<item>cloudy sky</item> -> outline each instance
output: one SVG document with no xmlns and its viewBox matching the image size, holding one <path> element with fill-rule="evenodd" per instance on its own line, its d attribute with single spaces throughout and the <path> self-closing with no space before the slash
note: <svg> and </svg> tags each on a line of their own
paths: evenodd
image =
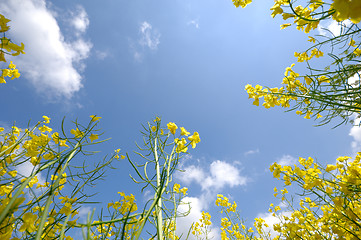
<svg viewBox="0 0 361 240">
<path fill-rule="evenodd" d="M 177 174 L 175 180 L 189 189 L 188 198 L 193 207 L 190 216 L 178 224 L 182 232 L 192 219 L 197 220 L 201 211 L 209 211 L 215 224 L 213 232 L 217 237 L 220 217 L 214 204 L 217 194 L 222 194 L 237 202 L 242 215 L 246 219 L 251 220 L 258 216 L 268 217 L 267 212 L 270 202 L 278 204 L 273 197 L 273 187 L 282 185 L 273 179 L 268 167 L 275 161 L 285 164 L 295 163 L 299 157 L 313 157 L 322 163 L 333 163 L 337 156 L 353 154 L 356 148 L 361 146 L 361 131 L 348 125 L 332 129 L 333 125 L 314 127 L 315 122 L 303 118 L 292 112 L 286 113 L 281 109 L 265 109 L 253 105 L 244 90 L 246 83 L 279 87 L 285 68 L 296 61 L 292 53 L 308 48 L 307 35 L 291 28 L 280 31 L 281 20 L 270 16 L 270 2 L 256 1 L 244 9 L 236 9 L 230 0 L 193 1 L 189 0 L 160 1 L 122 0 L 90 1 L 70 0 L 56 1 L 34 0 L 0 0 L 2 14 L 11 19 L 11 32 L 9 36 L 15 42 L 24 42 L 26 54 L 13 59 L 22 73 L 21 78 L 0 86 L 0 91 L 3 101 L 0 123 L 4 126 L 16 125 L 26 127 L 29 120 L 36 123 L 45 115 L 50 116 L 54 130 L 59 128 L 64 115 L 69 122 L 76 119 L 86 122 L 91 114 L 102 116 L 101 127 L 105 132 L 104 136 L 113 138 L 98 148 L 104 156 L 119 148 L 127 152 L 135 150 L 135 141 L 141 141 L 140 126 L 160 115 L 164 123 L 171 121 L 191 131 L 198 131 L 202 141 L 181 164 L 185 172 Z M 109 172 L 106 181 L 98 185 L 97 191 L 102 193 L 98 200 L 108 202 L 115 198 L 118 191 L 135 194 L 140 205 L 144 197 L 129 178 L 130 166 L 125 161 L 115 164 L 120 169 Z M 302 73 L 304 66 L 300 64 L 294 68 Z M 311 35 L 323 33 L 317 29 Z"/>
</svg>

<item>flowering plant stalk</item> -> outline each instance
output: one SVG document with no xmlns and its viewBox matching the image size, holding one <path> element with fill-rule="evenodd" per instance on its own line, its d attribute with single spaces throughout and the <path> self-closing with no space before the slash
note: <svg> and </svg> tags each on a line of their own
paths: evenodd
<svg viewBox="0 0 361 240">
<path fill-rule="evenodd" d="M 361 54 L 360 29 L 358 24 L 361 20 L 361 2 L 357 0 L 353 1 L 345 1 L 341 0 L 327 1 L 312 0 L 297 6 L 300 1 L 276 0 L 271 9 L 271 16 L 281 15 L 286 22 L 293 18 L 293 23 L 281 24 L 281 30 L 295 24 L 297 29 L 308 34 L 318 28 L 325 33 L 314 36 L 308 36 L 308 41 L 314 44 L 303 52 L 295 52 L 294 55 L 299 63 L 305 63 L 309 73 L 301 74 L 293 70 L 294 64 L 286 68 L 282 82 L 283 86 L 278 88 L 263 87 L 259 85 L 253 86 L 248 84 L 245 88 L 250 97 L 254 99 L 253 104 L 258 106 L 260 98 L 264 98 L 263 106 L 267 108 L 281 106 L 292 110 L 308 119 L 313 118 L 320 120 L 320 125 L 325 124 L 336 118 L 341 118 L 341 124 L 349 121 L 353 122 L 353 117 L 359 118 L 361 109 L 360 74 L 361 69 L 360 60 Z M 332 20 L 337 22 L 340 32 L 331 32 L 328 28 L 321 28 L 321 23 Z M 322 68 L 314 67 L 316 58 L 322 58 L 328 63 Z"/>
<path fill-rule="evenodd" d="M 136 153 L 145 160 L 145 164 L 137 164 L 131 160 L 127 154 L 128 160 L 135 170 L 138 180 L 131 176 L 134 182 L 144 185 L 142 191 L 148 188 L 151 189 L 154 195 L 149 201 L 150 205 L 148 209 L 144 209 L 140 219 L 140 226 L 138 230 L 135 234 L 134 239 L 139 239 L 147 221 L 156 227 L 156 233 L 151 234 L 151 238 L 164 239 L 177 239 L 175 222 L 177 217 L 185 216 L 176 212 L 181 201 L 182 197 L 186 195 L 187 188 L 180 189 L 180 184 L 170 185 L 173 175 L 176 170 L 182 155 L 187 152 L 189 144 L 195 147 L 200 140 L 197 131 L 192 136 L 188 137 L 189 143 L 183 137 L 181 141 L 175 137 L 177 127 L 175 123 L 168 123 L 167 129 L 161 127 L 161 119 L 157 117 L 153 123 L 148 123 L 148 125 L 143 127 L 143 147 L 138 146 L 140 151 Z M 190 134 L 182 126 L 180 136 L 187 136 Z M 173 140 L 169 139 L 173 136 Z"/>
</svg>

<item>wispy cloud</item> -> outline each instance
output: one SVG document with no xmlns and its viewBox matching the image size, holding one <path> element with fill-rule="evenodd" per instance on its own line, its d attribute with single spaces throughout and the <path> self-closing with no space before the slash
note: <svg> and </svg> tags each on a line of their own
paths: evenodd
<svg viewBox="0 0 361 240">
<path fill-rule="evenodd" d="M 158 46 L 160 42 L 160 35 L 158 32 L 158 31 L 152 29 L 152 25 L 149 23 L 145 21 L 141 24 L 139 31 L 140 30 L 141 37 L 139 41 L 139 43 L 141 46 L 148 47 L 148 48 L 153 50 L 157 49 Z"/>
<path fill-rule="evenodd" d="M 259 153 L 260 152 L 259 149 L 254 149 L 256 150 L 250 150 L 244 153 L 245 157 L 246 156 Z"/>
<path fill-rule="evenodd" d="M 338 36 L 342 34 L 342 32 L 346 30 L 345 27 L 347 27 L 352 24 L 352 22 L 348 20 L 346 20 L 342 22 L 338 22 L 334 20 L 329 20 L 324 22 L 317 27 L 317 29 L 320 35 L 327 36 Z"/>
<path fill-rule="evenodd" d="M 15 42 L 24 42 L 26 54 L 17 57 L 15 61 L 24 77 L 29 80 L 38 92 L 52 100 L 58 100 L 64 97 L 69 99 L 78 91 L 83 87 L 81 72 L 85 67 L 83 60 L 88 57 L 92 44 L 82 37 L 89 25 L 89 21 L 85 10 L 79 5 L 72 14 L 69 20 L 73 29 L 71 32 L 72 36 L 65 36 L 60 28 L 56 18 L 56 13 L 48 8 L 45 0 L 14 0 L 10 1 L 2 1 L 2 13 L 12 20 L 11 25 L 11 35 Z M 67 42 L 66 39 L 73 39 Z"/>
<path fill-rule="evenodd" d="M 87 14 L 85 10 L 82 6 L 78 5 L 74 11 L 72 12 L 71 13 L 72 17 L 70 20 L 70 22 L 77 31 L 78 34 L 86 32 L 87 29 L 89 25 L 89 19 Z"/>
<path fill-rule="evenodd" d="M 351 141 L 352 154 L 356 155 L 355 154 L 360 151 L 361 147 L 361 129 L 360 125 L 361 119 L 357 118 L 356 118 L 354 122 L 354 125 L 350 130 L 349 134 L 353 139 L 352 143 Z"/>
<path fill-rule="evenodd" d="M 130 49 L 132 50 L 134 59 L 140 63 L 143 59 L 145 51 L 149 50 L 154 51 L 158 50 L 158 46 L 160 43 L 160 33 L 155 29 L 153 27 L 149 22 L 145 21 L 140 24 L 139 29 L 139 37 L 137 41 L 135 41 L 131 39 L 129 41 Z"/>
<path fill-rule="evenodd" d="M 197 18 L 198 19 L 193 19 L 187 22 L 187 25 L 191 25 L 198 29 L 199 27 L 199 19 Z"/>
<path fill-rule="evenodd" d="M 296 164 L 298 162 L 297 158 L 294 157 L 290 155 L 283 155 L 281 158 L 277 159 L 277 163 L 283 166 L 286 166 Z"/>
</svg>

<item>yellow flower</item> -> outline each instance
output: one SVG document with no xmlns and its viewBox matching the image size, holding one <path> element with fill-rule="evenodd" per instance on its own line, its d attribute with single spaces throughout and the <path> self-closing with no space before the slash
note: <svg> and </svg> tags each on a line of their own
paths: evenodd
<svg viewBox="0 0 361 240">
<path fill-rule="evenodd" d="M 37 228 L 36 223 L 37 217 L 36 215 L 31 213 L 32 212 L 26 212 L 22 217 L 23 223 L 19 230 L 21 232 L 27 231 L 31 233 L 35 231 Z"/>
<path fill-rule="evenodd" d="M 361 54 L 361 49 L 357 48 L 352 52 L 357 56 L 360 56 Z"/>
<path fill-rule="evenodd" d="M 40 127 L 38 127 L 38 128 L 40 132 L 49 132 L 49 133 L 53 130 L 49 127 L 44 125 Z"/>
<path fill-rule="evenodd" d="M 16 177 L 17 173 L 17 171 L 15 170 L 11 171 L 9 171 L 8 174 L 13 177 Z"/>
<path fill-rule="evenodd" d="M 192 136 L 188 137 L 188 140 L 191 141 L 192 148 L 195 148 L 197 143 L 199 143 L 201 141 L 199 136 L 198 132 L 194 132 L 194 134 Z"/>
<path fill-rule="evenodd" d="M 59 146 L 65 147 L 69 147 L 66 143 L 67 140 L 66 139 L 64 140 L 59 140 Z"/>
<path fill-rule="evenodd" d="M 157 127 L 156 126 L 152 126 L 151 129 L 154 133 L 157 129 Z"/>
<path fill-rule="evenodd" d="M 89 138 L 91 141 L 92 142 L 100 137 L 96 134 L 91 134 L 91 136 L 89 136 Z"/>
<path fill-rule="evenodd" d="M 327 79 L 327 77 L 323 75 L 319 77 L 318 80 L 319 84 L 323 83 L 324 82 L 329 83 L 330 81 L 328 77 Z"/>
<path fill-rule="evenodd" d="M 187 152 L 188 148 L 187 146 L 186 148 L 186 141 L 183 137 L 180 141 L 177 137 L 174 141 L 177 145 L 176 151 L 177 153 L 184 152 L 184 153 Z"/>
<path fill-rule="evenodd" d="M 280 29 L 282 30 L 292 25 L 289 23 L 286 24 L 284 24 L 280 25 Z"/>
<path fill-rule="evenodd" d="M 76 137 L 74 138 L 79 138 L 83 137 L 84 133 L 82 132 L 77 128 L 75 129 L 77 130 L 71 129 L 71 133 Z"/>
<path fill-rule="evenodd" d="M 92 118 L 91 122 L 93 122 L 97 121 L 103 117 L 98 117 L 95 115 L 90 115 L 90 118 Z"/>
<path fill-rule="evenodd" d="M 316 39 L 310 36 L 308 36 L 309 40 L 307 41 L 314 43 L 316 43 Z"/>
<path fill-rule="evenodd" d="M 307 112 L 304 118 L 306 119 L 310 119 L 312 114 L 312 112 L 311 111 L 307 111 Z"/>
<path fill-rule="evenodd" d="M 184 187 L 181 189 L 180 188 L 180 193 L 181 191 L 183 195 L 186 195 L 188 190 L 188 188 Z"/>
<path fill-rule="evenodd" d="M 312 83 L 312 79 L 310 77 L 306 76 L 305 75 L 304 79 L 307 85 L 310 85 Z"/>
<path fill-rule="evenodd" d="M 55 156 L 51 153 L 46 153 L 48 154 L 44 154 L 43 157 L 45 160 L 49 160 L 54 159 Z"/>
<path fill-rule="evenodd" d="M 168 128 L 172 134 L 175 134 L 177 128 L 178 128 L 176 124 L 172 122 L 169 122 L 167 125 Z"/>
<path fill-rule="evenodd" d="M 179 191 L 180 187 L 180 184 L 176 183 L 175 183 L 173 187 L 173 191 L 177 193 L 179 193 L 180 189 Z"/>
<path fill-rule="evenodd" d="M 181 127 L 181 135 L 189 136 L 187 135 L 191 134 L 183 127 Z"/>
<path fill-rule="evenodd" d="M 43 122 L 46 123 L 50 123 L 50 119 L 52 119 L 44 115 L 43 118 Z"/>
</svg>

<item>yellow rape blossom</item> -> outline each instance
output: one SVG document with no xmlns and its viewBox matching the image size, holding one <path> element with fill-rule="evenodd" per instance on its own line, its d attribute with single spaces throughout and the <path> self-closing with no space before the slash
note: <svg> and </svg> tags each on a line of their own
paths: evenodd
<svg viewBox="0 0 361 240">
<path fill-rule="evenodd" d="M 103 117 L 98 117 L 95 115 L 90 115 L 91 121 L 91 122 L 95 122 L 101 119 Z"/>
<path fill-rule="evenodd" d="M 180 188 L 180 192 L 184 195 L 186 195 L 188 190 L 188 188 L 184 187 L 181 189 Z"/>
<path fill-rule="evenodd" d="M 176 130 L 178 127 L 175 123 L 171 122 L 170 121 L 167 125 L 168 128 L 172 134 L 175 134 Z"/>
<path fill-rule="evenodd" d="M 181 135 L 188 136 L 190 133 L 183 127 L 181 127 Z"/>
<path fill-rule="evenodd" d="M 177 193 L 179 193 L 180 188 L 180 184 L 176 183 L 175 183 L 173 187 L 173 191 Z"/>
<path fill-rule="evenodd" d="M 35 222 L 36 224 L 37 217 L 36 215 L 30 212 L 26 212 L 22 217 L 23 223 L 19 230 L 21 232 L 27 231 L 31 233 L 35 231 L 36 231 L 37 228 Z"/>
<path fill-rule="evenodd" d="M 89 137 L 89 138 L 91 141 L 92 143 L 95 139 L 96 140 L 100 137 L 96 134 L 91 134 Z"/>
<path fill-rule="evenodd" d="M 188 137 L 188 140 L 191 141 L 192 148 L 195 148 L 197 143 L 199 143 L 201 141 L 199 136 L 198 132 L 194 132 L 194 134 L 192 136 Z"/>
<path fill-rule="evenodd" d="M 50 123 L 50 119 L 52 119 L 44 115 L 43 118 L 43 122 L 47 124 Z"/>
<path fill-rule="evenodd" d="M 84 136 L 84 133 L 77 128 L 75 129 L 77 130 L 71 129 L 71 133 L 76 137 L 74 138 L 80 138 Z"/>
<path fill-rule="evenodd" d="M 246 7 L 246 6 L 252 2 L 252 0 L 232 0 L 232 1 L 235 6 L 236 7 L 242 6 L 240 7 L 244 8 Z"/>
</svg>

